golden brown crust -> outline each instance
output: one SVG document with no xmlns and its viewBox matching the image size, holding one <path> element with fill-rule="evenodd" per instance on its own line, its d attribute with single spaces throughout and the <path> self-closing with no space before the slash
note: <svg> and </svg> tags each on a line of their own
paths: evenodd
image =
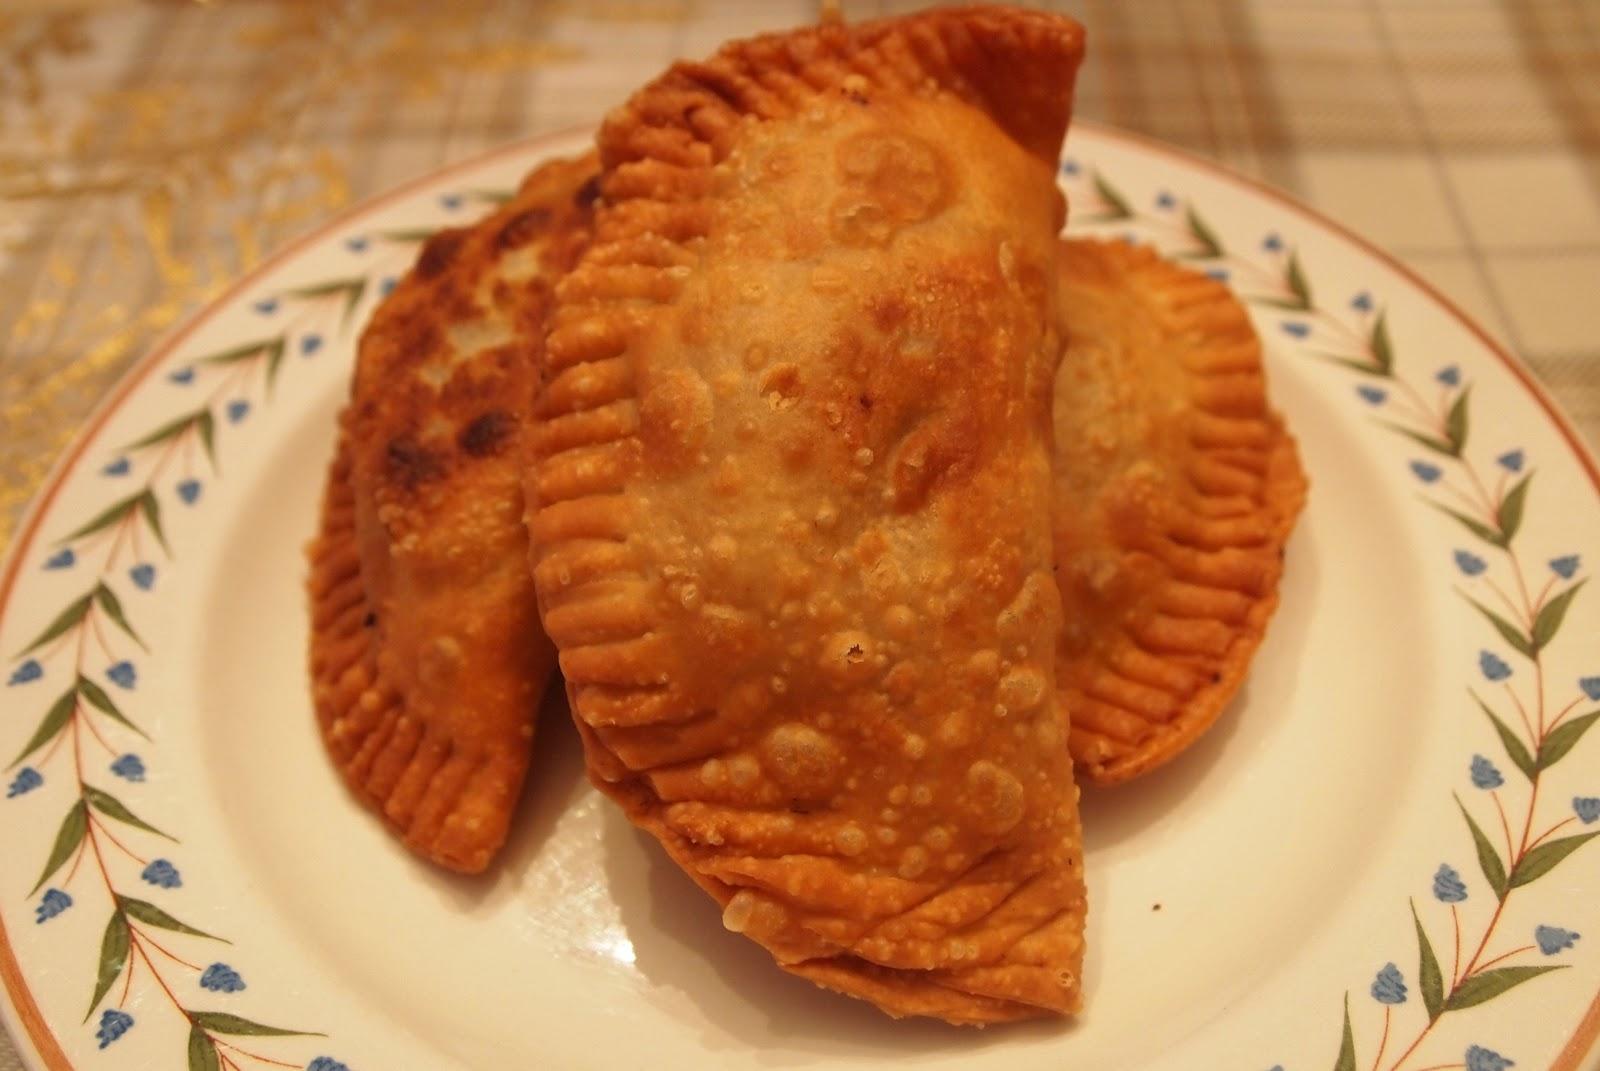
<svg viewBox="0 0 1600 1071">
<path fill-rule="evenodd" d="M 570 266 L 587 240 L 595 162 L 592 157 L 539 168 L 510 202 L 473 228 L 441 232 L 428 241 L 412 271 L 378 308 L 360 343 L 350 403 L 342 417 L 339 451 L 329 474 L 321 535 L 311 552 L 312 668 L 317 713 L 326 745 L 351 787 L 378 809 L 416 852 L 454 870 L 480 872 L 500 846 L 526 770 L 537 704 L 552 668 L 553 651 L 536 620 L 521 505 L 519 444 L 537 391 L 544 323 L 556 277 Z"/>
<path fill-rule="evenodd" d="M 1277 603 L 1284 546 L 1305 498 L 1306 484 L 1292 438 L 1268 405 L 1259 343 L 1246 312 L 1224 285 L 1128 243 L 1072 240 L 1060 244 L 1057 279 L 1069 350 L 1056 379 L 1056 544 L 1065 626 L 1059 647 L 1058 682 L 1072 724 L 1071 749 L 1080 771 L 1096 784 L 1118 783 L 1156 768 L 1188 747 L 1211 725 L 1239 687 Z"/>
<path fill-rule="evenodd" d="M 988 7 L 760 38 L 671 70 L 608 119 L 598 140 L 604 171 L 595 242 L 561 286 L 547 346 L 549 375 L 527 483 L 540 613 L 560 655 L 592 775 L 724 909 L 725 924 L 766 946 L 782 966 L 890 1011 L 978 1023 L 1077 1010 L 1084 906 L 1076 801 L 1050 659 L 1058 616 L 1048 529 L 1048 392 L 1057 352 L 1050 273 L 1061 204 L 1052 179 L 1082 37 L 1075 23 L 1056 17 Z"/>
</svg>

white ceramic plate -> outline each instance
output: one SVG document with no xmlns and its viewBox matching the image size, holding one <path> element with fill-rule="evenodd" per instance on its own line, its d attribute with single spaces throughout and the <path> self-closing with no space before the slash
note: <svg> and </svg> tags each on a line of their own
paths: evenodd
<svg viewBox="0 0 1600 1071">
<path fill-rule="evenodd" d="M 1524 370 L 1424 284 L 1362 242 L 1277 195 L 1171 151 L 1092 127 L 1076 129 L 1060 172 L 1078 230 L 1148 241 L 1227 277 L 1256 312 L 1276 399 L 1299 438 L 1314 489 L 1289 553 L 1282 605 L 1245 692 L 1200 746 L 1152 778 L 1084 798 L 1091 903 L 1086 1013 L 1077 1021 L 964 1032 L 927 1022 L 897 1022 L 777 972 L 761 950 L 722 930 L 716 908 L 586 784 L 571 727 L 549 711 L 506 858 L 481 880 L 450 877 L 412 859 L 345 792 L 319 747 L 307 698 L 302 563 L 359 325 L 430 229 L 469 220 L 543 156 L 579 150 L 580 134 L 523 144 L 410 185 L 348 214 L 269 262 L 139 364 L 54 473 L 22 529 L 0 587 L 0 752 L 9 760 L 0 807 L 0 963 L 8 1028 L 36 1067 L 349 1068 L 867 1066 L 890 1060 L 932 1067 L 1211 1069 L 1579 1068 L 1600 1025 L 1600 827 L 1600 732 L 1584 736 L 1600 699 L 1600 593 L 1582 589 L 1600 549 L 1600 472 Z"/>
</svg>

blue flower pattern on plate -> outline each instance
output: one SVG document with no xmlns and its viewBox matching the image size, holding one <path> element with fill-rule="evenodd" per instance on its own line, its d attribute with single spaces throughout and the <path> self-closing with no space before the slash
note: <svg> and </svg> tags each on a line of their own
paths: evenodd
<svg viewBox="0 0 1600 1071">
<path fill-rule="evenodd" d="M 1515 473 L 1520 472 L 1525 462 L 1525 457 L 1522 451 L 1519 449 L 1506 452 L 1495 459 L 1497 463 L 1510 472 Z"/>
<path fill-rule="evenodd" d="M 136 688 L 137 678 L 137 672 L 135 667 L 131 662 L 124 660 L 111 665 L 106 671 L 107 678 L 122 688 L 130 690 Z"/>
<path fill-rule="evenodd" d="M 191 367 L 183 367 L 172 372 L 168 375 L 168 379 L 175 384 L 182 385 L 187 385 L 193 382 L 195 375 L 195 370 Z"/>
<path fill-rule="evenodd" d="M 126 475 L 131 470 L 131 465 L 127 457 L 120 457 L 105 465 L 101 470 L 104 475 L 111 477 L 118 477 Z"/>
<path fill-rule="evenodd" d="M 149 863 L 141 872 L 140 877 L 149 884 L 169 889 L 182 887 L 181 875 L 178 870 L 170 861 L 163 858 L 158 858 Z"/>
<path fill-rule="evenodd" d="M 45 569 L 54 571 L 69 568 L 76 563 L 76 556 L 71 548 L 65 548 L 58 551 L 46 560 L 44 564 Z"/>
<path fill-rule="evenodd" d="M 1573 809 L 1578 818 L 1586 825 L 1591 824 L 1600 819 L 1600 797 L 1575 797 L 1572 802 Z"/>
<path fill-rule="evenodd" d="M 1583 693 L 1592 701 L 1600 701 L 1600 676 L 1592 676 L 1579 679 L 1578 684 Z"/>
<path fill-rule="evenodd" d="M 184 504 L 192 505 L 199 499 L 202 489 L 202 485 L 198 480 L 190 478 L 180 482 L 176 488 L 177 493 Z"/>
<path fill-rule="evenodd" d="M 1504 783 L 1504 778 L 1498 769 L 1491 761 L 1481 754 L 1474 754 L 1470 764 L 1470 774 L 1473 785 L 1477 788 L 1487 790 L 1501 787 Z"/>
<path fill-rule="evenodd" d="M 46 891 L 35 909 L 36 915 L 36 923 L 43 923 L 59 915 L 72 906 L 73 900 L 70 895 L 59 889 L 52 887 Z"/>
<path fill-rule="evenodd" d="M 1459 549 L 1454 552 L 1454 561 L 1460 571 L 1465 575 L 1470 577 L 1482 574 L 1487 567 L 1486 562 L 1478 556 L 1466 550 Z"/>
<path fill-rule="evenodd" d="M 346 1064 L 327 1056 L 317 1056 L 307 1066 L 305 1071 L 350 1071 Z"/>
<path fill-rule="evenodd" d="M 1441 369 L 1436 373 L 1435 378 L 1439 383 L 1449 387 L 1459 386 L 1460 380 L 1460 372 L 1458 366 L 1452 365 Z"/>
<path fill-rule="evenodd" d="M 11 799 L 25 794 L 41 786 L 44 782 L 43 776 L 37 770 L 30 766 L 24 766 L 17 773 L 7 789 L 6 798 Z"/>
<path fill-rule="evenodd" d="M 1506 679 L 1512 675 L 1511 667 L 1502 659 L 1494 653 L 1487 650 L 1482 650 L 1479 657 L 1479 666 L 1485 678 L 1492 682 Z"/>
<path fill-rule="evenodd" d="M 1283 332 L 1297 339 L 1304 339 L 1310 334 L 1311 326 L 1303 322 L 1295 321 L 1282 322 L 1280 326 Z"/>
<path fill-rule="evenodd" d="M 1514 1061 L 1506 1058 L 1491 1050 L 1473 1044 L 1466 1051 L 1464 1059 L 1467 1071 L 1504 1071 L 1514 1065 Z"/>
<path fill-rule="evenodd" d="M 323 337 L 319 334 L 311 333 L 302 337 L 299 348 L 301 355 L 307 357 L 312 356 L 320 350 L 323 344 Z"/>
<path fill-rule="evenodd" d="M 1363 291 L 1354 296 L 1351 300 L 1350 304 L 1352 309 L 1363 313 L 1370 312 L 1373 307 L 1373 300 L 1369 292 Z"/>
<path fill-rule="evenodd" d="M 146 563 L 140 563 L 129 570 L 129 578 L 140 590 L 149 591 L 153 587 L 156 577 L 156 571 L 153 565 Z"/>
<path fill-rule="evenodd" d="M 237 992 L 247 988 L 242 978 L 235 969 L 221 962 L 214 962 L 208 966 L 202 974 L 199 983 L 202 988 L 216 992 L 227 993 Z"/>
<path fill-rule="evenodd" d="M 124 1035 L 135 1023 L 134 1017 L 124 1011 L 116 1009 L 107 1009 L 102 1014 L 96 1034 L 100 1049 L 104 1049 Z"/>
<path fill-rule="evenodd" d="M 109 768 L 113 774 L 131 782 L 141 782 L 145 780 L 146 770 L 141 758 L 137 754 L 125 753 L 116 759 Z"/>
<path fill-rule="evenodd" d="M 1573 554 L 1558 557 L 1549 561 L 1549 568 L 1560 578 L 1570 580 L 1577 572 L 1581 563 L 1580 555 Z"/>
<path fill-rule="evenodd" d="M 1575 941 L 1582 935 L 1564 928 L 1540 925 L 1535 928 L 1535 939 L 1541 953 L 1547 956 L 1554 955 L 1565 949 L 1572 948 Z"/>
<path fill-rule="evenodd" d="M 37 660 L 29 659 L 19 665 L 12 673 L 8 679 L 8 686 L 15 686 L 28 683 L 43 677 L 43 668 Z"/>
<path fill-rule="evenodd" d="M 1376 406 L 1382 405 L 1387 400 L 1387 392 L 1380 388 L 1369 385 L 1362 385 L 1357 388 L 1357 395 L 1369 405 Z"/>
<path fill-rule="evenodd" d="M 237 424 L 246 418 L 250 411 L 250 403 L 245 400 L 234 400 L 227 405 L 226 412 L 229 423 Z"/>
<path fill-rule="evenodd" d="M 1407 999 L 1407 989 L 1400 971 L 1394 963 L 1390 961 L 1377 974 L 1370 988 L 1371 996 L 1382 1005 L 1402 1005 Z"/>
<path fill-rule="evenodd" d="M 1275 233 L 1270 233 L 1262 240 L 1262 247 L 1265 251 L 1272 252 L 1280 252 L 1283 248 L 1283 242 L 1280 236 Z"/>
<path fill-rule="evenodd" d="M 1432 887 L 1433 894 L 1439 901 L 1447 903 L 1459 903 L 1465 901 L 1468 897 L 1467 889 L 1458 872 L 1447 864 L 1441 864 L 1434 876 Z"/>
<path fill-rule="evenodd" d="M 1438 480 L 1442 474 L 1442 470 L 1438 466 L 1426 461 L 1413 460 L 1409 466 L 1414 475 L 1425 483 L 1432 483 Z"/>
</svg>

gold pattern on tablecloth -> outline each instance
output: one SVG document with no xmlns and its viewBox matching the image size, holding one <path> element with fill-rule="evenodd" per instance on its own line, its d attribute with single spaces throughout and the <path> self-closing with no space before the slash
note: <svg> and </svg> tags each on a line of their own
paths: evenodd
<svg viewBox="0 0 1600 1071">
<path fill-rule="evenodd" d="M 105 51 L 108 44 L 82 14 L 0 19 L 0 96 L 19 105 L 0 119 L 0 245 L 8 256 L 6 284 L 26 294 L 4 336 L 7 360 L 0 378 L 0 550 L 8 545 L 19 510 L 119 370 L 181 316 L 202 304 L 291 235 L 330 215 L 351 199 L 350 161 L 397 112 L 447 95 L 464 72 L 490 75 L 573 61 L 583 53 L 536 32 L 549 15 L 516 20 L 515 32 L 496 32 L 510 8 L 493 0 L 417 6 L 396 20 L 391 2 L 369 1 L 340 4 L 253 5 L 242 15 L 210 13 L 215 47 L 251 68 L 248 77 L 214 81 L 163 57 L 159 42 L 135 77 L 84 93 L 54 92 L 49 65 Z M 602 5 L 601 15 L 617 19 L 682 17 L 682 4 Z M 344 137 L 331 136 L 321 125 L 330 116 L 344 125 Z M 166 12 L 166 19 L 197 17 L 189 12 Z"/>
</svg>

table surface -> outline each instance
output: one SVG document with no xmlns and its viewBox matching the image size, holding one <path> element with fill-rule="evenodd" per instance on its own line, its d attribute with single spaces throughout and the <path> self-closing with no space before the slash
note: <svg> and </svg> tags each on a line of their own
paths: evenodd
<svg viewBox="0 0 1600 1071">
<path fill-rule="evenodd" d="M 0 553 L 52 462 L 111 383 L 159 337 L 271 251 L 349 203 L 499 143 L 593 121 L 673 57 L 703 55 L 727 37 L 814 20 L 816 0 L 512 0 L 171 3 L 10 1 L 0 16 L 0 502 Z M 1591 445 L 1600 443 L 1600 2 L 1581 0 L 1081 0 L 1057 4 L 1089 27 L 1090 57 L 1080 77 L 1078 114 L 1180 145 L 1287 190 L 1383 246 L 1421 273 L 1530 364 Z M 918 5 L 845 2 L 846 17 L 861 18 Z M 7 1039 L 0 1035 L 0 1071 L 21 1067 Z"/>
</svg>

